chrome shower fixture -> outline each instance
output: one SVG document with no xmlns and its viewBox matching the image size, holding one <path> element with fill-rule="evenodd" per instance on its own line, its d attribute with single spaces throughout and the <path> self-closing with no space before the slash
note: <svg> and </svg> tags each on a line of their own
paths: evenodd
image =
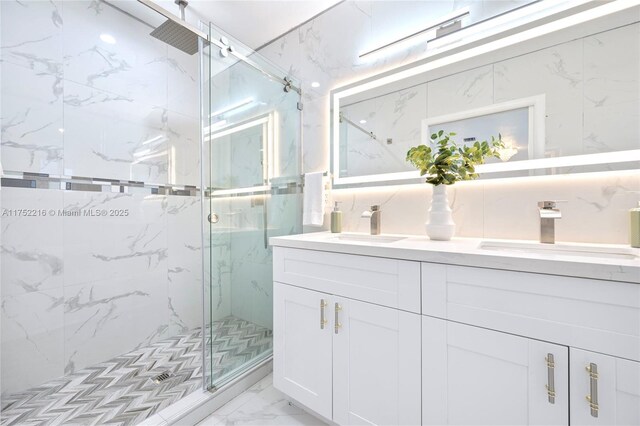
<svg viewBox="0 0 640 426">
<path fill-rule="evenodd" d="M 154 3 L 150 0 L 137 0 L 164 16 L 167 20 L 151 32 L 150 35 L 190 55 L 197 53 L 199 48 L 198 43 L 198 37 L 206 41 L 208 39 L 207 35 L 189 24 L 185 20 L 185 9 L 188 4 L 187 0 L 175 0 L 175 2 L 180 8 L 180 18 L 172 14 Z"/>
</svg>

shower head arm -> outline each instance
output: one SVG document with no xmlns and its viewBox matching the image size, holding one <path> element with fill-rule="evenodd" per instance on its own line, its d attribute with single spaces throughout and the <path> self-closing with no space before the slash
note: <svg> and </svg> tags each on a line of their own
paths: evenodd
<svg viewBox="0 0 640 426">
<path fill-rule="evenodd" d="M 180 10 L 181 20 L 185 21 L 185 10 L 187 5 L 188 7 L 188 2 L 185 0 L 175 0 L 175 4 L 176 4 L 179 6 Z"/>
</svg>

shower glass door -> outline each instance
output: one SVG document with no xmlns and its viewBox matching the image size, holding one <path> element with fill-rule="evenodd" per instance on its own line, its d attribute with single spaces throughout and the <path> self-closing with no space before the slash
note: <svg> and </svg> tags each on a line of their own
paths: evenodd
<svg viewBox="0 0 640 426">
<path fill-rule="evenodd" d="M 300 95 L 294 90 L 285 90 L 285 85 L 273 77 L 285 78 L 286 74 L 247 47 L 210 24 L 210 40 L 220 40 L 247 60 L 240 60 L 226 48 L 210 44 L 203 49 L 203 189 L 203 202 L 205 270 L 205 382 L 209 388 L 215 388 L 268 359 L 272 352 L 272 250 L 268 243 L 268 237 L 301 233 L 301 126 Z"/>
</svg>

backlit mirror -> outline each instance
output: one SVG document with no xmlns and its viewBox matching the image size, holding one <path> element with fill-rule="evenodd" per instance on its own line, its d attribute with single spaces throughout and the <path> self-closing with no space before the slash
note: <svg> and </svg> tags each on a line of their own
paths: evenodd
<svg viewBox="0 0 640 426">
<path fill-rule="evenodd" d="M 456 142 L 461 145 L 483 140 L 501 134 L 506 145 L 499 159 L 493 159 L 478 169 L 482 178 L 631 169 L 640 167 L 640 6 L 625 2 L 612 2 L 545 21 L 508 34 L 425 59 L 409 66 L 355 83 L 332 91 L 332 170 L 335 186 L 391 182 L 418 182 L 419 175 L 405 160 L 407 149 L 421 143 L 428 143 L 430 133 L 440 130 L 457 132 Z"/>
<path fill-rule="evenodd" d="M 211 178 L 213 190 L 212 194 L 232 194 L 269 189 L 270 180 L 274 177 L 273 169 L 277 169 L 276 156 L 273 151 L 275 144 L 276 113 L 272 112 L 227 126 L 224 121 L 217 125 L 213 123 L 210 128 L 204 130 L 209 133 L 205 136 L 205 142 L 210 144 L 211 161 L 215 172 Z"/>
</svg>

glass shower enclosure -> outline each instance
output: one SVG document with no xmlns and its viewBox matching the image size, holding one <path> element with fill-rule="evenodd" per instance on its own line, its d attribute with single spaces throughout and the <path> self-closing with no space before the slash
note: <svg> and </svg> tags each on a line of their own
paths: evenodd
<svg viewBox="0 0 640 426">
<path fill-rule="evenodd" d="M 301 232 L 301 97 L 297 82 L 252 50 L 210 24 L 207 29 L 211 43 L 201 46 L 202 82 L 202 194 L 204 289 L 204 380 L 206 389 L 215 389 L 246 371 L 267 361 L 272 354 L 272 252 L 268 241 L 269 237 Z"/>
</svg>

